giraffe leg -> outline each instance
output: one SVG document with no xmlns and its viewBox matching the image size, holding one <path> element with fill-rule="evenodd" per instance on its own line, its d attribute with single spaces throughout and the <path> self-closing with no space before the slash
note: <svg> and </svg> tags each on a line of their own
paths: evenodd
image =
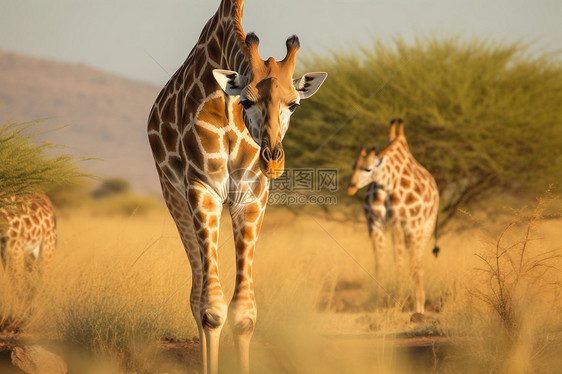
<svg viewBox="0 0 562 374">
<path fill-rule="evenodd" d="M 395 262 L 398 274 L 399 272 L 399 275 L 402 271 L 404 263 L 404 254 L 405 250 L 404 235 L 403 230 L 399 227 L 395 227 L 392 232 L 392 236 L 395 253 Z"/>
<path fill-rule="evenodd" d="M 385 237 L 384 230 L 374 223 L 371 229 L 371 241 L 374 253 L 375 261 L 375 276 L 378 277 L 381 273 L 382 263 L 386 238 Z"/>
<path fill-rule="evenodd" d="M 56 242 L 55 234 L 54 230 L 47 230 L 44 237 L 40 252 L 40 257 L 38 260 L 38 269 L 42 275 L 49 273 L 51 268 L 53 258 L 55 250 Z"/>
<path fill-rule="evenodd" d="M 199 335 L 203 372 L 207 374 L 207 351 L 205 335 L 203 329 L 201 319 L 200 305 L 202 285 L 203 280 L 202 275 L 202 268 L 200 251 L 194 229 L 193 222 L 186 199 L 170 184 L 162 178 L 162 187 L 163 193 L 167 206 L 176 225 L 190 264 L 192 272 L 190 299 L 190 305 L 192 314 L 197 324 Z"/>
<path fill-rule="evenodd" d="M 24 247 L 20 240 L 14 239 L 11 240 L 9 239 L 6 244 L 5 252 L 6 254 L 6 270 L 12 282 L 13 287 L 18 288 L 22 286 L 24 280 L 23 278 L 25 274 L 25 254 Z"/>
<path fill-rule="evenodd" d="M 415 289 L 415 309 L 416 313 L 424 314 L 425 294 L 423 284 L 423 276 L 424 274 L 422 262 L 422 258 L 424 245 L 423 236 L 410 233 L 406 237 L 408 249 L 411 254 L 411 272 L 413 276 Z"/>
<path fill-rule="evenodd" d="M 253 204 L 242 209 L 231 209 L 231 213 L 232 219 L 236 250 L 237 268 L 235 288 L 233 296 L 229 306 L 229 323 L 232 330 L 240 368 L 242 373 L 249 373 L 249 349 L 250 341 L 254 331 L 257 314 L 253 283 L 252 268 L 255 246 L 261 225 L 264 211 L 258 206 Z"/>
<path fill-rule="evenodd" d="M 208 372 L 214 374 L 218 373 L 218 356 L 220 335 L 226 319 L 227 311 L 227 304 L 219 280 L 218 257 L 218 231 L 222 205 L 218 196 L 200 186 L 191 186 L 188 191 L 187 196 L 200 251 L 202 271 L 202 284 L 199 310 L 201 323 L 206 345 L 206 357 Z"/>
</svg>

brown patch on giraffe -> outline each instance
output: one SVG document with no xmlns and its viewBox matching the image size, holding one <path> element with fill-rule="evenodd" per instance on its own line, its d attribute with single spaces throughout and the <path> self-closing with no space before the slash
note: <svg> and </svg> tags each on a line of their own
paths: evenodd
<svg viewBox="0 0 562 374">
<path fill-rule="evenodd" d="M 402 163 L 406 158 L 405 154 L 403 152 L 399 147 L 396 151 L 396 156 L 393 158 L 396 160 L 400 163 Z"/>
<path fill-rule="evenodd" d="M 161 124 L 160 131 L 160 133 L 162 138 L 165 142 L 166 144 L 170 145 L 174 148 L 167 151 L 174 151 L 177 149 L 177 145 L 179 136 L 178 130 L 173 127 L 172 123 L 165 121 Z"/>
<path fill-rule="evenodd" d="M 392 192 L 390 196 L 390 200 L 391 204 L 397 204 L 401 199 L 401 194 L 397 192 Z"/>
<path fill-rule="evenodd" d="M 197 71 L 205 72 L 208 62 L 207 61 L 207 57 L 205 52 L 204 49 L 195 49 L 194 51 L 195 53 L 194 55 L 193 68 Z M 200 102 L 198 97 L 196 96 L 197 101 L 195 102 Z M 203 98 L 204 96 L 200 97 Z"/>
<path fill-rule="evenodd" d="M 246 261 L 245 260 L 243 257 L 244 256 L 238 256 L 240 257 L 236 260 L 237 268 L 238 269 L 243 269 L 245 266 Z"/>
<path fill-rule="evenodd" d="M 409 209 L 410 216 L 417 216 L 421 209 L 421 205 L 417 204 L 419 205 L 414 206 L 414 207 Z"/>
<path fill-rule="evenodd" d="M 201 202 L 200 205 L 203 210 L 209 212 L 213 211 L 213 212 L 218 208 L 217 205 L 216 201 L 208 194 L 204 194 Z"/>
<path fill-rule="evenodd" d="M 186 154 L 186 158 L 192 163 L 196 165 L 202 169 L 204 164 L 204 156 L 201 150 L 197 141 L 194 129 L 193 128 L 188 130 L 183 138 L 183 143 Z"/>
<path fill-rule="evenodd" d="M 409 194 L 408 192 L 404 201 L 406 205 L 410 205 L 417 201 L 417 200 L 414 194 L 409 192 Z"/>
<path fill-rule="evenodd" d="M 208 158 L 207 163 L 207 170 L 206 168 L 207 173 L 213 174 L 213 175 L 221 173 L 226 173 L 227 171 L 225 165 L 225 158 L 219 157 L 221 158 Z"/>
<path fill-rule="evenodd" d="M 218 217 L 216 215 L 212 215 L 208 218 L 207 223 L 210 227 L 214 227 L 218 225 Z"/>
<path fill-rule="evenodd" d="M 404 177 L 406 177 L 410 178 L 411 176 L 411 171 L 409 167 L 405 167 L 402 173 L 403 178 Z"/>
<path fill-rule="evenodd" d="M 154 134 L 150 134 L 149 137 L 149 143 L 151 147 L 153 155 L 157 163 L 162 163 L 164 160 L 166 156 L 166 151 L 158 135 Z"/>
<path fill-rule="evenodd" d="M 208 42 L 206 50 L 207 50 L 208 57 L 211 61 L 220 62 L 222 58 L 222 51 L 220 47 L 219 43 L 217 39 L 222 37 L 222 35 L 214 35 Z"/>
<path fill-rule="evenodd" d="M 166 100 L 161 108 L 160 115 L 160 120 L 163 122 L 169 122 L 174 123 L 178 120 L 176 115 L 177 111 L 176 104 L 176 96 L 177 98 L 176 94 L 175 96 L 167 98 L 167 100 Z"/>
<path fill-rule="evenodd" d="M 219 97 L 207 101 L 201 109 L 198 114 L 196 122 L 201 121 L 205 122 L 210 125 L 219 128 L 223 128 L 227 124 L 224 118 L 225 116 L 225 103 L 223 97 Z"/>
<path fill-rule="evenodd" d="M 237 160 L 237 164 L 239 168 L 244 169 L 248 169 L 254 164 L 255 155 L 258 151 L 255 146 L 253 146 L 244 139 L 243 138 L 240 142 L 237 156 L 238 156 Z"/>
<path fill-rule="evenodd" d="M 224 136 L 220 135 L 215 132 L 208 129 L 196 123 L 194 127 L 194 131 L 198 136 L 200 142 L 203 149 L 204 153 L 218 153 L 227 149 L 226 145 L 226 141 Z M 220 148 L 222 144 L 222 149 Z"/>
<path fill-rule="evenodd" d="M 169 167 L 173 170 L 178 177 L 183 175 L 184 171 L 184 165 L 181 159 L 177 156 L 170 156 L 168 160 Z"/>
<path fill-rule="evenodd" d="M 410 188 L 411 184 L 411 180 L 408 178 L 403 176 L 400 180 L 400 186 L 406 189 Z"/>
</svg>

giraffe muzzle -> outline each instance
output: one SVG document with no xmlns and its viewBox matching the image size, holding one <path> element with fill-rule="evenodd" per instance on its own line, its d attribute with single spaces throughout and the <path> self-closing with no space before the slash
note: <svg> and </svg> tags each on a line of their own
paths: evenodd
<svg viewBox="0 0 562 374">
<path fill-rule="evenodd" d="M 358 189 L 356 185 L 352 183 L 350 184 L 349 185 L 347 191 L 348 196 L 354 196 Z"/>
<path fill-rule="evenodd" d="M 270 178 L 275 179 L 279 177 L 283 174 L 284 168 L 284 151 L 280 142 L 272 149 L 268 142 L 264 142 L 260 154 L 261 159 L 260 166 L 261 170 L 266 176 Z"/>
</svg>

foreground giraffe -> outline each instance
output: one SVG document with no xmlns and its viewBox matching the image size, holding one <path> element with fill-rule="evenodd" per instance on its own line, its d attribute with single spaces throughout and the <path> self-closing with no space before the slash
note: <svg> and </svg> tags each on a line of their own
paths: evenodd
<svg viewBox="0 0 562 374">
<path fill-rule="evenodd" d="M 49 198 L 42 194 L 33 194 L 20 197 L 12 197 L 5 200 L 12 206 L 10 208 L 0 209 L 0 254 L 4 268 L 12 274 L 16 280 L 20 279 L 27 266 L 41 265 L 41 269 L 48 269 L 53 258 L 56 241 L 56 226 L 53 206 Z"/>
<path fill-rule="evenodd" d="M 432 175 L 420 164 L 416 161 L 409 149 L 404 133 L 402 119 L 391 121 L 390 145 L 377 156 L 375 148 L 368 151 L 363 147 L 357 159 L 348 189 L 348 195 L 354 195 L 359 188 L 369 185 L 364 202 L 364 208 L 375 256 L 376 275 L 380 273 L 381 259 L 385 244 L 385 230 L 392 228 L 393 240 L 396 252 L 397 266 L 401 268 L 405 244 L 410 254 L 412 271 L 415 283 L 415 312 L 424 314 L 425 295 L 423 285 L 423 274 L 422 261 L 423 253 L 433 233 L 437 241 L 436 227 L 439 204 L 439 191 Z M 435 245 L 433 252 L 437 257 L 439 248 Z M 396 136 L 396 124 L 400 126 Z"/>
<path fill-rule="evenodd" d="M 253 32 L 245 36 L 242 25 L 243 0 L 223 0 L 216 14 L 208 21 L 196 45 L 187 59 L 162 90 L 153 107 L 148 120 L 148 135 L 166 203 L 178 229 L 192 268 L 191 309 L 199 329 L 204 372 L 217 373 L 219 337 L 227 316 L 232 329 L 241 371 L 249 372 L 249 343 L 255 327 L 256 315 L 252 269 L 255 246 L 267 203 L 269 179 L 280 176 L 284 167 L 284 152 L 281 142 L 288 128 L 290 117 L 301 101 L 315 93 L 326 77 L 327 73 L 309 73 L 298 79 L 292 79 L 299 42 L 295 35 L 286 41 L 287 53 L 283 61 L 262 60 L 258 53 L 259 40 Z M 217 254 L 219 221 L 224 203 L 228 203 L 233 224 L 236 253 L 237 274 L 234 294 L 227 310 L 227 303 L 220 284 Z"/>
</svg>

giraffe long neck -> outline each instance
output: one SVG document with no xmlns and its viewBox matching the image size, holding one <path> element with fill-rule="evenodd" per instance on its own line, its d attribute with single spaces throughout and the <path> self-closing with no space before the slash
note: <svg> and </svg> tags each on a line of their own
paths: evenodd
<svg viewBox="0 0 562 374">
<path fill-rule="evenodd" d="M 380 157 L 387 157 L 382 168 L 373 179 L 373 181 L 380 185 L 388 192 L 393 191 L 397 183 L 398 183 L 405 168 L 415 161 L 409 150 L 405 137 L 399 135 L 395 140 L 387 149 L 380 154 Z"/>
<path fill-rule="evenodd" d="M 208 22 L 201 34 L 196 49 L 200 46 L 204 46 L 209 64 L 207 66 L 212 69 L 218 68 L 237 71 L 242 74 L 249 73 L 248 49 L 245 43 L 245 34 L 242 28 L 243 4 L 244 0 L 223 0 L 219 8 L 215 14 Z"/>
<path fill-rule="evenodd" d="M 224 3 L 228 5 L 226 8 L 228 10 L 228 14 L 223 14 L 223 18 L 226 19 L 225 24 L 226 30 L 227 30 L 223 44 L 224 47 L 228 47 L 232 46 L 231 50 L 227 50 L 226 60 L 230 69 L 246 75 L 249 73 L 250 69 L 249 61 L 247 57 L 249 52 L 245 42 L 245 34 L 242 27 L 243 7 L 244 0 L 224 0 Z"/>
</svg>

